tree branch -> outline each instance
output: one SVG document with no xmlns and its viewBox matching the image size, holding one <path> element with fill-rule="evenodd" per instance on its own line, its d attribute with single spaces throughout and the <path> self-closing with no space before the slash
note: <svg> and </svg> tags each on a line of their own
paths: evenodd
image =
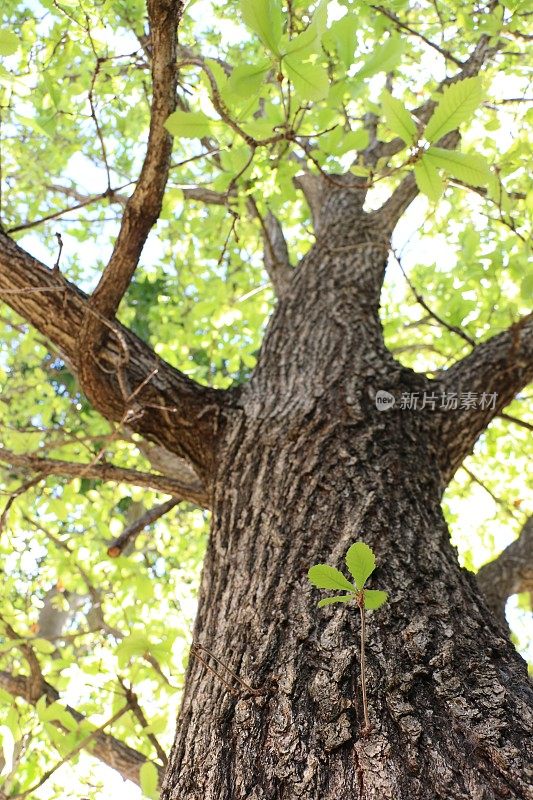
<svg viewBox="0 0 533 800">
<path fill-rule="evenodd" d="M 106 321 L 113 319 L 132 278 L 150 231 L 159 218 L 169 171 L 173 139 L 165 127 L 165 122 L 176 107 L 177 70 L 176 59 L 177 27 L 183 11 L 183 0 L 147 0 L 151 49 L 152 96 L 148 142 L 142 169 L 134 190 L 126 204 L 118 236 L 110 259 L 95 290 L 86 305 L 78 342 L 79 353 L 78 378 L 84 391 L 93 404 L 104 401 L 114 394 L 109 388 L 109 369 L 102 363 L 101 352 L 106 346 L 110 328 Z M 128 349 L 122 347 L 121 365 L 129 361 Z M 132 391 L 121 388 L 124 396 L 129 397 Z"/>
<path fill-rule="evenodd" d="M 221 410 L 226 401 L 224 392 L 201 386 L 163 361 L 140 339 L 117 322 L 107 322 L 109 334 L 98 357 L 105 386 L 98 385 L 90 396 L 93 406 L 108 419 L 120 421 L 131 429 L 192 464 L 202 480 L 208 478 L 214 458 L 214 446 Z M 6 236 L 0 233 L 0 298 L 39 330 L 60 352 L 78 374 L 83 360 L 89 357 L 79 352 L 76 337 L 88 308 L 87 296 L 75 286 L 36 260 Z"/>
<path fill-rule="evenodd" d="M 183 12 L 183 2 L 179 0 L 147 0 L 152 58 L 151 66 L 152 78 L 152 97 L 148 143 L 142 170 L 134 191 L 127 203 L 119 232 L 112 255 L 90 300 L 91 308 L 107 319 L 114 317 L 120 302 L 131 280 L 150 230 L 159 218 L 170 165 L 172 138 L 164 126 L 166 121 L 176 106 L 176 53 L 177 27 Z M 96 319 L 92 317 L 91 328 Z"/>
<path fill-rule="evenodd" d="M 400 257 L 393 249 L 392 251 L 395 259 L 410 289 L 416 300 L 427 313 L 429 318 L 434 319 L 438 324 L 455 334 L 472 347 L 476 346 L 476 341 L 458 326 L 450 324 L 433 310 L 411 281 L 404 268 Z"/>
<path fill-rule="evenodd" d="M 404 30 L 410 35 L 420 39 L 422 41 L 428 46 L 437 52 L 447 60 L 451 61 L 457 66 L 463 66 L 462 62 L 457 58 L 448 50 L 441 47 L 419 32 L 415 30 L 403 21 L 394 13 L 379 5 L 372 5 L 371 8 L 378 11 L 392 21 L 398 30 Z"/>
<path fill-rule="evenodd" d="M 497 618 L 506 626 L 505 610 L 506 602 L 511 595 L 523 592 L 533 592 L 533 515 L 526 522 L 518 538 L 502 551 L 497 558 L 481 567 L 476 576 L 478 584 L 485 597 L 486 603 Z"/>
<path fill-rule="evenodd" d="M 117 771 L 125 779 L 140 785 L 140 768 L 150 760 L 114 737 L 101 731 L 95 731 L 88 744 L 90 754 Z M 24 676 L 16 676 L 4 671 L 0 671 L 0 687 L 14 697 L 19 697 L 34 706 L 39 696 L 46 695 L 47 705 L 60 701 L 60 696 L 56 689 L 43 679 L 38 696 L 34 697 L 28 686 L 28 678 Z M 65 704 L 64 709 L 79 723 L 86 722 L 86 718 L 79 712 Z M 62 731 L 69 732 L 55 719 L 52 723 Z M 163 777 L 163 769 L 156 764 L 158 771 L 160 784 Z"/>
<path fill-rule="evenodd" d="M 293 272 L 290 264 L 287 243 L 280 222 L 269 210 L 265 219 L 258 214 L 263 234 L 265 268 L 271 280 L 278 298 L 281 298 L 288 293 L 291 279 Z"/>
<path fill-rule="evenodd" d="M 477 75 L 483 66 L 498 50 L 498 46 L 491 44 L 491 38 L 484 34 L 480 38 L 471 55 L 456 74 L 452 77 L 444 79 L 437 88 L 437 92 L 441 92 L 445 87 L 463 79 Z M 372 141 L 363 153 L 366 163 L 375 164 L 382 158 L 389 158 L 405 148 L 405 143 L 402 138 L 398 137 L 388 142 Z M 427 123 L 437 104 L 435 100 L 429 99 L 411 112 L 417 117 L 423 126 Z"/>
<path fill-rule="evenodd" d="M 224 206 L 228 204 L 228 198 L 227 194 L 214 191 L 206 187 L 199 186 L 197 187 L 181 187 L 185 199 L 201 202 L 207 204 Z"/>
<path fill-rule="evenodd" d="M 208 507 L 208 499 L 204 490 L 200 483 L 186 484 L 167 476 L 141 472 L 131 469 L 118 467 L 107 463 L 92 463 L 86 464 L 45 458 L 35 455 L 17 454 L 0 447 L 0 461 L 15 467 L 38 472 L 41 478 L 50 475 L 62 476 L 71 479 L 78 477 L 136 485 L 148 489 L 172 495 L 174 505 L 183 500 L 193 503 L 202 507 Z"/>
<path fill-rule="evenodd" d="M 519 419 L 506 413 L 501 412 L 499 415 L 500 418 L 531 431 L 533 431 L 533 424 L 521 419 Z"/>
<path fill-rule="evenodd" d="M 411 203 L 419 193 L 414 174 L 412 171 L 404 178 L 385 203 L 374 213 L 380 220 L 388 235 L 391 235 L 397 223 Z M 447 149 L 454 149 L 460 141 L 460 136 L 458 131 L 452 131 L 444 137 L 437 143 L 439 147 Z"/>
<path fill-rule="evenodd" d="M 533 314 L 529 314 L 501 333 L 475 347 L 472 352 L 432 382 L 432 389 L 438 393 L 456 397 L 460 400 L 458 408 L 441 409 L 433 412 L 440 449 L 439 465 L 445 484 L 451 478 L 464 459 L 471 451 L 478 437 L 489 424 L 527 383 L 533 379 Z M 470 402 L 475 396 L 476 402 Z"/>
<path fill-rule="evenodd" d="M 144 514 L 125 528 L 121 535 L 116 538 L 109 546 L 107 552 L 110 557 L 115 558 L 119 556 L 131 542 L 134 542 L 137 536 L 147 527 L 159 519 L 171 510 L 179 503 L 179 499 L 172 497 L 169 501 L 155 506 L 150 509 Z"/>
<path fill-rule="evenodd" d="M 282 227 L 277 218 L 269 210 L 266 217 L 262 216 L 254 199 L 249 197 L 249 207 L 251 214 L 257 218 L 261 227 L 264 249 L 264 264 L 278 299 L 288 294 L 290 282 L 293 272 L 290 265 L 288 250 Z"/>
</svg>

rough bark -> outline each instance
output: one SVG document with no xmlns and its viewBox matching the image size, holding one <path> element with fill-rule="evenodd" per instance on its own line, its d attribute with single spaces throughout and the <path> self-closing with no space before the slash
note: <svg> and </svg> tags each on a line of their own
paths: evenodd
<svg viewBox="0 0 533 800">
<path fill-rule="evenodd" d="M 298 798 L 333 800 L 350 793 L 361 800 L 531 798 L 526 747 L 531 726 L 531 690 L 523 663 L 480 597 L 474 579 L 459 568 L 439 506 L 447 463 L 471 445 L 472 415 L 453 416 L 454 438 L 436 436 L 443 419 L 430 411 L 377 410 L 374 397 L 381 388 L 396 393 L 434 391 L 441 385 L 398 365 L 384 345 L 377 311 L 387 255 L 388 219 L 361 213 L 364 194 L 338 181 L 329 185 L 316 205 L 317 243 L 292 275 L 290 290 L 273 315 L 252 382 L 223 400 L 161 363 L 166 404 L 186 403 L 178 438 L 165 415 L 156 431 L 141 418 L 136 427 L 175 454 L 192 454 L 205 471 L 205 463 L 218 464 L 208 491 L 213 494 L 213 522 L 194 637 L 203 654 L 191 660 L 178 732 L 162 794 L 163 800 L 268 800 Z M 306 584 L 307 568 L 320 560 L 337 566 L 349 544 L 359 537 L 370 543 L 379 558 L 376 584 L 390 592 L 390 604 L 369 618 L 367 687 L 373 731 L 364 737 L 358 681 L 358 623 L 355 609 L 315 609 L 316 596 Z M 70 334 L 84 312 L 84 294 L 63 283 L 64 313 L 59 319 L 27 289 L 57 288 L 57 277 L 9 243 L 0 264 L 5 297 L 72 359 L 77 358 Z M 494 374 L 493 354 L 504 352 L 509 365 L 498 380 L 509 398 L 527 378 L 528 349 L 510 348 L 504 333 L 480 348 L 448 374 L 451 381 L 464 370 L 481 385 Z M 142 382 L 150 371 L 152 353 L 128 331 L 118 328 L 130 351 L 127 367 Z M 198 447 L 183 447 L 198 440 L 199 432 L 209 440 L 209 460 L 200 457 Z M 491 409 L 479 423 L 484 427 L 500 409 Z M 44 296 L 62 303 L 54 289 Z M 214 657 L 246 683 L 236 681 Z M 7 294 L 15 287 L 25 288 L 23 294 Z"/>
<path fill-rule="evenodd" d="M 191 657 L 178 730 L 162 793 L 163 800 L 338 800 L 339 796 L 369 800 L 465 800 L 528 799 L 532 797 L 526 745 L 531 744 L 533 694 L 523 662 L 482 600 L 473 577 L 459 566 L 440 508 L 443 478 L 437 467 L 442 450 L 430 412 L 376 409 L 375 394 L 381 388 L 400 393 L 431 390 L 433 383 L 396 363 L 384 346 L 377 311 L 386 254 L 375 217 L 363 218 L 355 192 L 338 189 L 325 198 L 319 207 L 321 238 L 294 274 L 288 299 L 278 307 L 270 323 L 252 383 L 239 394 L 239 408 L 225 427 L 214 496 L 212 531 L 203 576 L 195 635 L 202 657 Z M 358 620 L 356 607 L 315 609 L 318 593 L 310 589 L 305 573 L 317 561 L 341 567 L 344 551 L 359 537 L 372 546 L 379 562 L 374 585 L 391 593 L 388 606 L 368 616 L 367 681 L 372 732 L 364 736 L 359 686 Z"/>
<path fill-rule="evenodd" d="M 378 307 L 391 230 L 417 190 L 411 177 L 405 179 L 379 213 L 363 215 L 364 188 L 354 188 L 354 176 L 303 176 L 299 183 L 311 207 L 317 242 L 300 265 L 278 281 L 283 296 L 271 320 L 252 383 L 226 396 L 200 387 L 156 358 L 143 343 L 111 319 L 117 299 L 100 310 L 108 333 L 97 356 L 104 375 L 90 390 L 91 401 L 110 419 L 118 420 L 194 466 L 212 502 L 213 518 L 195 631 L 195 656 L 190 662 L 177 736 L 162 792 L 163 800 L 338 800 L 339 796 L 365 800 L 493 800 L 533 798 L 528 763 L 532 724 L 532 692 L 523 663 L 481 597 L 474 578 L 459 567 L 439 505 L 447 479 L 493 416 L 524 385 L 532 365 L 527 322 L 482 345 L 440 381 L 430 381 L 395 362 L 383 343 Z M 45 334 L 80 371 L 86 354 L 74 337 L 87 315 L 87 297 L 0 236 L 0 296 Z M 359 687 L 358 619 L 355 607 L 315 609 L 317 596 L 305 579 L 309 566 L 322 560 L 339 567 L 348 545 L 360 537 L 373 547 L 378 557 L 375 585 L 391 593 L 388 605 L 368 618 L 367 684 L 372 730 L 364 733 Z M 381 388 L 396 394 L 461 388 L 502 392 L 502 403 L 482 415 L 378 410 L 374 399 Z M 453 80 L 477 73 L 494 48 L 484 35 L 473 53 Z M 368 162 L 399 152 L 402 140 L 369 145 Z M 435 101 L 430 99 L 415 111 L 422 124 L 429 118 Z M 287 266 L 279 235 L 275 266 Z M 207 70 L 197 58 L 187 60 Z"/>
<path fill-rule="evenodd" d="M 214 454 L 214 438 L 223 404 L 222 393 L 199 385 L 161 359 L 137 336 L 113 320 L 108 323 L 109 335 L 98 357 L 106 377 L 105 391 L 92 393 L 91 402 L 107 419 L 118 421 L 157 444 L 188 461 L 203 480 L 211 471 Z M 78 349 L 77 335 L 87 312 L 88 297 L 75 286 L 34 258 L 6 236 L 0 233 L 0 298 L 39 330 L 59 350 L 77 374 L 85 354 Z"/>
</svg>

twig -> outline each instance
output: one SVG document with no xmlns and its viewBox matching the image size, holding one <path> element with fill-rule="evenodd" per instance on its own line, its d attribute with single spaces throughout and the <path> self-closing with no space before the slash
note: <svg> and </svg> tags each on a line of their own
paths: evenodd
<svg viewBox="0 0 533 800">
<path fill-rule="evenodd" d="M 197 651 L 192 645 L 191 647 L 190 653 L 202 663 L 210 673 L 216 677 L 225 685 L 229 692 L 235 696 L 239 696 L 239 692 L 218 673 L 209 665 Z"/>
<path fill-rule="evenodd" d="M 138 698 L 132 687 L 126 687 L 119 677 L 119 682 L 124 690 L 131 709 L 141 725 L 143 729 L 147 729 L 149 724 L 140 705 L 139 706 Z M 153 733 L 148 733 L 144 730 L 145 734 L 155 749 L 159 758 L 164 766 L 166 767 L 168 762 L 168 758 L 157 738 Z"/>
<path fill-rule="evenodd" d="M 215 78 L 213 73 L 207 64 L 200 58 L 196 57 L 192 57 L 179 62 L 177 65 L 178 69 L 187 66 L 195 66 L 203 70 L 206 75 L 211 88 L 211 100 L 215 109 L 219 115 L 233 131 L 239 135 L 251 148 L 255 148 L 293 138 L 294 134 L 293 130 L 285 129 L 281 132 L 262 139 L 256 139 L 245 131 L 230 115 L 223 101 Z"/>
<path fill-rule="evenodd" d="M 101 128 L 96 114 L 96 110 L 94 102 L 94 90 L 97 77 L 100 71 L 100 68 L 103 61 L 97 54 L 93 40 L 90 31 L 89 22 L 86 14 L 87 24 L 87 32 L 96 60 L 96 64 L 93 73 L 88 95 L 88 99 L 90 108 L 90 115 L 94 122 L 101 149 L 103 162 L 105 167 L 107 179 L 107 191 L 111 191 L 111 178 L 105 143 Z"/>
<path fill-rule="evenodd" d="M 49 221 L 56 219 L 61 216 L 72 211 L 78 210 L 92 203 L 105 197 L 105 194 L 96 196 L 87 198 L 87 199 L 74 205 L 56 212 L 54 212 L 32 221 L 23 223 L 8 229 L 6 232 L 12 234 L 21 231 L 30 229 Z"/>
<path fill-rule="evenodd" d="M 411 35 L 416 37 L 423 41 L 428 46 L 432 48 L 447 60 L 462 68 L 464 65 L 462 61 L 456 57 L 448 50 L 441 47 L 429 39 L 424 35 L 414 30 L 408 25 L 400 20 L 395 14 L 382 6 L 372 5 L 371 7 L 385 16 L 393 22 L 397 28 L 404 30 Z"/>
<path fill-rule="evenodd" d="M 392 251 L 396 261 L 408 285 L 417 301 L 431 317 L 441 325 L 451 332 L 459 336 L 473 348 L 477 345 L 476 341 L 468 334 L 459 327 L 449 323 L 431 309 L 423 297 L 417 290 L 409 278 L 405 271 L 398 255 L 393 249 Z"/>
<path fill-rule="evenodd" d="M 130 543 L 133 540 L 146 528 L 165 515 L 180 502 L 179 498 L 174 497 L 166 502 L 153 507 L 127 527 L 109 546 L 107 550 L 108 556 L 112 558 L 118 557 Z"/>
<path fill-rule="evenodd" d="M 236 693 L 236 689 L 226 682 L 218 673 L 214 671 L 198 653 L 198 649 L 202 650 L 218 664 L 238 683 L 252 695 L 257 696 L 261 694 L 260 690 L 255 689 L 252 687 L 235 673 L 207 648 L 203 645 L 194 641 L 191 647 L 191 653 L 196 657 L 214 674 L 227 686 L 232 693 Z"/>
<path fill-rule="evenodd" d="M 60 260 L 63 248 L 63 242 L 61 234 L 58 232 L 55 233 L 58 243 L 59 249 L 56 261 L 53 267 L 53 272 L 58 273 L 59 271 Z"/>
<path fill-rule="evenodd" d="M 515 417 L 501 411 L 498 416 L 503 419 L 519 426 L 523 427 L 528 430 L 533 431 L 533 425 L 524 420 Z"/>
<path fill-rule="evenodd" d="M 232 215 L 232 221 L 223 245 L 217 264 L 219 267 L 223 262 L 232 234 L 234 234 L 236 225 L 238 220 L 238 216 L 235 211 L 228 212 Z"/>
<path fill-rule="evenodd" d="M 0 533 L 2 532 L 10 509 L 14 502 L 19 496 L 35 486 L 43 480 L 46 475 L 46 472 L 41 472 L 35 477 L 22 485 L 10 495 L 0 517 Z M 4 450 L 0 449 L 0 456 L 3 451 Z"/>
<path fill-rule="evenodd" d="M 12 497 L 10 505 L 17 496 L 38 483 L 49 475 L 55 475 L 71 479 L 82 476 L 98 480 L 129 483 L 166 494 L 204 506 L 208 499 L 200 487 L 192 484 L 187 484 L 164 475 L 157 475 L 104 463 L 90 465 L 53 459 L 49 459 L 38 456 L 16 454 L 4 448 L 0 448 L 0 461 L 17 467 L 38 470 L 39 475 L 20 488 Z M 6 507 L 0 521 L 0 526 L 8 509 Z"/>
<path fill-rule="evenodd" d="M 114 714 L 104 723 L 94 730 L 73 748 L 59 761 L 55 765 L 45 772 L 39 781 L 22 793 L 13 796 L 13 800 L 22 800 L 42 786 L 58 769 L 79 753 L 81 749 L 85 748 L 93 738 L 115 722 L 127 712 L 131 707 L 128 701 L 125 706 Z"/>
<path fill-rule="evenodd" d="M 467 474 L 471 481 L 481 487 L 492 499 L 499 506 L 510 516 L 514 519 L 518 519 L 509 505 L 499 497 L 478 477 L 467 467 L 463 463 L 462 467 L 463 471 Z"/>
</svg>

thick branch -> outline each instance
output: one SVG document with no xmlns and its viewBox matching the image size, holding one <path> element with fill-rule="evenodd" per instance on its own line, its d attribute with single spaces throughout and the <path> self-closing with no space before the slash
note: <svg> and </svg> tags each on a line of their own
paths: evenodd
<svg viewBox="0 0 533 800">
<path fill-rule="evenodd" d="M 149 232 L 159 217 L 169 171 L 172 148 L 172 138 L 163 125 L 176 107 L 176 53 L 177 27 L 183 11 L 183 3 L 178 0 L 147 0 L 151 42 L 152 97 L 148 143 L 142 170 L 134 191 L 127 203 L 119 232 L 111 258 L 90 300 L 91 308 L 107 319 L 114 316 L 135 270 Z"/>
<path fill-rule="evenodd" d="M 95 408 L 108 419 L 120 421 L 136 432 L 192 463 L 202 479 L 208 475 L 214 458 L 215 434 L 225 394 L 197 384 L 159 358 L 143 341 L 115 321 L 108 323 L 109 334 L 99 355 L 105 387 L 91 392 L 91 399 Z M 87 296 L 76 287 L 32 257 L 4 235 L 0 234 L 0 298 L 35 327 L 55 346 L 79 374 L 80 362 L 88 356 L 79 353 L 76 337 L 87 309 Z"/>
<path fill-rule="evenodd" d="M 393 231 L 397 223 L 403 215 L 405 211 L 417 196 L 419 192 L 416 182 L 414 172 L 410 172 L 400 183 L 389 198 L 375 214 L 380 216 L 389 234 Z"/>
<path fill-rule="evenodd" d="M 116 771 L 125 779 L 140 785 L 140 769 L 149 759 L 144 756 L 109 734 L 102 732 L 95 732 L 91 739 L 90 753 Z M 0 671 L 0 687 L 14 697 L 20 697 L 29 703 L 34 704 L 38 698 L 33 696 L 28 687 L 28 678 L 21 676 L 16 676 L 4 671 Z M 59 701 L 59 693 L 47 682 L 43 680 L 39 697 L 45 695 L 49 704 Z M 80 713 L 66 704 L 65 709 L 78 723 L 86 722 L 86 718 Z M 156 764 L 159 774 L 159 780 L 162 781 L 163 769 Z M 66 731 L 57 720 L 51 722 L 57 727 Z"/>
<path fill-rule="evenodd" d="M 143 439 L 134 442 L 136 447 L 147 459 L 150 463 L 152 468 L 165 475 L 172 476 L 173 480 L 178 481 L 182 484 L 193 485 L 198 485 L 202 490 L 203 488 L 196 473 L 189 462 L 175 455 L 165 448 Z"/>
<path fill-rule="evenodd" d="M 81 386 L 93 404 L 109 403 L 114 393 L 109 386 L 109 367 L 102 362 L 101 351 L 106 348 L 110 327 L 105 323 L 113 318 L 130 283 L 148 236 L 159 217 L 169 172 L 172 147 L 172 138 L 165 127 L 165 122 L 176 107 L 176 91 L 177 79 L 176 56 L 177 27 L 183 11 L 183 2 L 179 0 L 147 0 L 151 45 L 152 97 L 148 143 L 142 170 L 133 193 L 126 204 L 118 236 L 110 259 L 94 292 L 88 302 L 80 330 L 78 345 L 79 352 L 78 375 Z M 122 347 L 121 364 L 126 365 L 130 359 L 127 350 Z M 122 395 L 129 398 L 134 387 L 122 389 Z"/>
<path fill-rule="evenodd" d="M 302 191 L 305 197 L 311 211 L 314 230 L 318 229 L 320 215 L 320 211 L 325 190 L 325 180 L 322 175 L 311 174 L 307 172 L 297 176 L 294 180 L 295 186 Z"/>
<path fill-rule="evenodd" d="M 198 186 L 200 187 L 182 187 L 183 197 L 187 199 L 213 205 L 218 205 L 223 206 L 228 204 L 228 198 L 227 194 L 214 191 L 206 187 Z"/>
<path fill-rule="evenodd" d="M 530 314 L 503 332 L 480 344 L 467 356 L 453 366 L 433 382 L 433 388 L 439 395 L 456 396 L 459 408 L 443 408 L 432 413 L 437 428 L 440 445 L 439 464 L 445 483 L 451 478 L 466 456 L 470 453 L 477 439 L 489 424 L 528 382 L 533 379 L 533 314 Z"/>
<path fill-rule="evenodd" d="M 279 298 L 283 297 L 288 291 L 292 274 L 287 245 L 281 225 L 278 219 L 269 211 L 264 219 L 260 217 L 260 223 L 262 228 L 264 247 L 264 261 L 266 270 L 272 282 L 276 293 Z"/>
<path fill-rule="evenodd" d="M 389 198 L 376 213 L 384 225 L 387 232 L 390 235 L 407 208 L 419 193 L 414 174 L 412 171 L 402 181 Z M 460 136 L 458 131 L 452 131 L 441 139 L 437 146 L 447 149 L 454 149 L 460 141 Z"/>
<path fill-rule="evenodd" d="M 258 219 L 261 227 L 264 250 L 264 264 L 278 299 L 288 294 L 290 282 L 293 272 L 290 265 L 288 250 L 282 227 L 278 219 L 268 210 L 266 217 L 262 216 L 254 199 L 250 196 L 248 204 L 251 214 Z"/>
<path fill-rule="evenodd" d="M 118 467 L 107 463 L 91 463 L 87 464 L 44 458 L 35 455 L 17 454 L 0 447 L 0 461 L 12 466 L 39 473 L 41 477 L 52 475 L 60 476 L 72 479 L 78 477 L 135 485 L 174 496 L 173 504 L 185 500 L 204 507 L 208 507 L 208 498 L 200 483 L 186 484 L 167 476 L 141 472 L 131 469 Z"/>
<path fill-rule="evenodd" d="M 529 517 L 518 538 L 502 551 L 496 559 L 481 567 L 476 576 L 480 588 L 489 607 L 502 623 L 506 624 L 505 613 L 506 600 L 512 595 L 523 592 L 533 592 L 533 517 Z"/>
</svg>

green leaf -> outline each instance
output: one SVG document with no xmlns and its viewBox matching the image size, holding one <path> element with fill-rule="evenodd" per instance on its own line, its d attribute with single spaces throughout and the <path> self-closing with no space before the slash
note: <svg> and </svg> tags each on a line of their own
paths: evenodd
<svg viewBox="0 0 533 800">
<path fill-rule="evenodd" d="M 43 722 L 59 721 L 64 728 L 71 732 L 77 730 L 78 724 L 65 707 L 56 701 L 48 705 L 44 696 L 39 699 L 36 707 L 39 719 Z"/>
<path fill-rule="evenodd" d="M 0 30 L 0 56 L 9 56 L 15 53 L 19 46 L 19 38 L 12 31 L 6 30 Z"/>
<path fill-rule="evenodd" d="M 533 296 L 533 272 L 531 272 L 522 279 L 520 290 L 520 294 L 523 300 L 530 303 Z"/>
<path fill-rule="evenodd" d="M 343 138 L 338 151 L 339 155 L 355 150 L 356 151 L 360 151 L 367 147 L 369 140 L 369 134 L 367 130 L 361 127 L 360 129 L 348 132 Z"/>
<path fill-rule="evenodd" d="M 387 602 L 388 598 L 388 593 L 384 591 L 378 590 L 364 590 L 364 602 L 365 608 L 370 610 L 374 610 L 379 608 Z"/>
<path fill-rule="evenodd" d="M 359 80 L 370 77 L 375 74 L 385 71 L 390 71 L 398 64 L 405 49 L 405 42 L 397 36 L 391 36 L 384 44 L 375 48 L 370 56 L 365 61 L 363 65 L 354 77 Z"/>
<path fill-rule="evenodd" d="M 443 149 L 444 148 L 430 147 L 423 157 L 429 160 L 434 167 L 440 168 L 453 177 L 458 179 L 473 186 L 484 186 L 488 184 L 491 179 L 491 173 L 488 165 L 485 159 L 481 156 L 477 154 L 467 154 L 456 151 Z"/>
<path fill-rule="evenodd" d="M 165 123 L 165 128 L 174 136 L 178 136 L 183 139 L 200 138 L 209 135 L 212 131 L 212 126 L 215 121 L 209 118 L 202 112 L 186 112 L 181 110 L 177 110 L 170 115 Z"/>
<path fill-rule="evenodd" d="M 375 557 L 371 548 L 363 542 L 356 542 L 348 549 L 345 559 L 348 568 L 355 581 L 356 586 L 359 590 L 363 589 L 365 583 L 368 578 L 375 569 Z"/>
<path fill-rule="evenodd" d="M 53 653 L 56 649 L 55 645 L 51 642 L 45 639 L 40 638 L 36 638 L 32 640 L 32 647 L 37 650 L 37 652 L 44 654 L 49 654 Z"/>
<path fill-rule="evenodd" d="M 346 603 L 354 599 L 354 594 L 344 595 L 324 598 L 318 602 L 317 607 L 323 607 L 327 605 L 330 605 L 334 603 Z"/>
<path fill-rule="evenodd" d="M 308 572 L 308 578 L 311 583 L 318 588 L 344 590 L 353 591 L 355 587 L 351 584 L 339 570 L 331 566 L 324 564 L 318 564 L 311 567 Z"/>
<path fill-rule="evenodd" d="M 30 128 L 39 134 L 42 134 L 48 138 L 52 138 L 52 132 L 46 129 L 45 125 L 41 123 L 36 119 L 18 114 L 17 116 L 19 121 L 24 125 Z"/>
<path fill-rule="evenodd" d="M 270 62 L 265 60 L 257 64 L 238 65 L 233 71 L 226 85 L 227 89 L 240 96 L 250 96 L 257 95 L 261 86 L 264 81 L 270 67 Z"/>
<path fill-rule="evenodd" d="M 356 15 L 348 13 L 342 18 L 333 22 L 330 28 L 324 36 L 323 41 L 326 48 L 336 51 L 340 60 L 346 68 L 349 68 L 353 62 L 354 51 L 357 43 L 357 33 L 359 26 L 359 21 Z"/>
<path fill-rule="evenodd" d="M 317 101 L 322 99 L 327 95 L 329 88 L 329 80 L 326 68 L 318 64 L 309 62 L 302 63 L 299 57 L 295 55 L 284 57 L 284 63 L 288 77 L 292 82 L 296 92 L 301 99 Z"/>
<path fill-rule="evenodd" d="M 319 52 L 320 38 L 315 27 L 310 25 L 306 30 L 287 42 L 283 49 L 283 57 L 285 58 L 289 55 L 295 56 L 296 54 L 302 61 L 313 55 L 315 55 Z"/>
<path fill-rule="evenodd" d="M 3 772 L 4 768 L 8 774 L 13 769 L 13 759 L 15 744 L 15 738 L 10 728 L 6 725 L 2 724 L 0 727 L 0 754 L 3 758 Z"/>
<path fill-rule="evenodd" d="M 297 54 L 304 60 L 309 56 L 320 52 L 320 44 L 327 25 L 327 7 L 329 0 L 321 0 L 314 12 L 311 22 L 304 31 L 291 39 L 286 36 L 282 45 L 282 53 L 284 56 L 288 54 Z"/>
<path fill-rule="evenodd" d="M 140 786 L 144 795 L 152 800 L 157 800 L 158 794 L 158 772 L 156 766 L 151 762 L 146 761 L 141 767 L 139 771 Z"/>
<path fill-rule="evenodd" d="M 152 650 L 150 640 L 144 631 L 134 631 L 120 642 L 116 649 L 116 653 L 119 664 L 122 668 L 134 656 L 143 654 L 144 652 Z"/>
<path fill-rule="evenodd" d="M 314 11 L 310 27 L 312 26 L 316 29 L 319 36 L 322 37 L 326 30 L 328 13 L 328 7 L 330 0 L 320 0 Z"/>
<path fill-rule="evenodd" d="M 270 51 L 276 55 L 280 55 L 279 46 L 283 29 L 283 18 L 281 4 L 280 0 L 240 0 L 240 7 L 243 20 L 246 25 L 255 33 L 256 33 L 262 42 Z"/>
<path fill-rule="evenodd" d="M 425 138 L 430 142 L 438 141 L 447 133 L 455 129 L 463 122 L 471 118 L 474 112 L 479 106 L 483 98 L 482 82 L 479 76 L 475 76 L 457 82 L 445 88 L 436 108 L 427 124 L 425 131 Z"/>
<path fill-rule="evenodd" d="M 389 128 L 395 133 L 408 145 L 414 144 L 417 138 L 417 127 L 410 113 L 404 107 L 401 101 L 393 97 L 387 90 L 383 90 L 381 97 L 381 102 L 385 119 Z"/>
<path fill-rule="evenodd" d="M 414 166 L 414 172 L 417 185 L 420 191 L 426 195 L 431 201 L 436 202 L 440 199 L 444 191 L 444 184 L 436 168 L 427 157 L 425 153 L 420 160 Z"/>
<path fill-rule="evenodd" d="M 320 151 L 326 156 L 330 155 L 338 157 L 352 151 L 359 151 L 363 149 L 368 145 L 369 139 L 368 131 L 363 128 L 353 131 L 345 132 L 340 125 L 330 131 L 320 136 L 318 140 Z"/>
</svg>

